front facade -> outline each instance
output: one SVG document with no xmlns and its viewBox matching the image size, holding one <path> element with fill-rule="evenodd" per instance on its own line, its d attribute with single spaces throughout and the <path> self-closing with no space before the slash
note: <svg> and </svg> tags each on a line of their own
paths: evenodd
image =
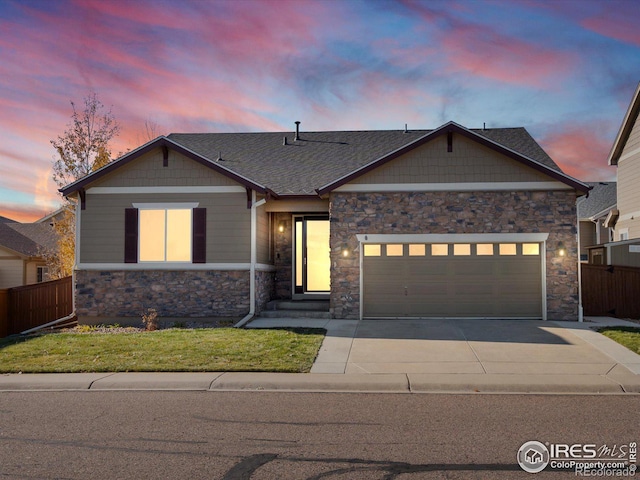
<svg viewBox="0 0 640 480">
<path fill-rule="evenodd" d="M 244 134 L 175 134 L 157 139 L 61 190 L 65 195 L 77 198 L 76 313 L 82 323 L 137 321 L 147 308 L 154 308 L 165 318 L 247 317 L 256 314 L 272 299 L 328 299 L 333 319 L 436 317 L 577 319 L 578 311 L 576 199 L 590 188 L 564 174 L 523 129 L 470 130 L 450 122 L 433 131 L 327 132 Z"/>
</svg>

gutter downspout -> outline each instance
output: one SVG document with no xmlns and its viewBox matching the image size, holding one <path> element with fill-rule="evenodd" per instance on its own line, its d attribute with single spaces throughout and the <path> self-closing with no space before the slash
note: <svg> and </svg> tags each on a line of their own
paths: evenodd
<svg viewBox="0 0 640 480">
<path fill-rule="evenodd" d="M 584 322 L 583 312 L 582 297 L 582 286 L 581 265 L 580 254 L 581 250 L 580 231 L 580 217 L 576 214 L 576 223 L 577 253 L 577 268 L 578 290 L 578 322 Z M 577 213 L 579 202 L 587 197 L 578 197 L 576 200 L 576 213 Z"/>
<path fill-rule="evenodd" d="M 234 328 L 239 328 L 243 326 L 253 318 L 255 314 L 256 285 L 255 278 L 257 259 L 257 208 L 265 204 L 267 199 L 261 199 L 260 201 L 256 201 L 256 192 L 252 190 L 252 198 L 250 218 L 251 218 L 251 252 L 250 275 L 250 308 L 248 314 L 242 319 L 234 325 Z"/>
</svg>

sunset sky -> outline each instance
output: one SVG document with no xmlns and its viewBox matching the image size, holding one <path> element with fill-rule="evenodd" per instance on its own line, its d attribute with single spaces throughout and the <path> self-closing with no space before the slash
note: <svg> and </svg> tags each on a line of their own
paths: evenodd
<svg viewBox="0 0 640 480">
<path fill-rule="evenodd" d="M 212 1 L 168 0 L 0 0 L 0 215 L 29 222 L 57 208 L 61 200 L 50 174 L 55 152 L 49 142 L 64 132 L 72 113 L 70 101 L 78 103 L 94 91 L 121 124 L 121 134 L 113 143 L 115 153 L 146 143 L 145 120 L 158 126 L 156 133 L 191 132 L 291 131 L 299 119 L 303 130 L 361 130 L 368 129 L 435 128 L 450 120 L 469 128 L 525 126 L 566 173 L 584 181 L 615 179 L 615 169 L 606 165 L 606 158 L 640 76 L 640 2 L 629 0 L 484 1 L 476 0 L 381 1 L 335 0 Z"/>
</svg>

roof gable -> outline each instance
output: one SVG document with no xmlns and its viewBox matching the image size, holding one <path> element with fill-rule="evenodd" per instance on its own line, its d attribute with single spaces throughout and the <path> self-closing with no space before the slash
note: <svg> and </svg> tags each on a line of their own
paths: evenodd
<svg viewBox="0 0 640 480">
<path fill-rule="evenodd" d="M 451 151 L 448 151 L 448 135 L 441 135 L 417 147 L 395 159 L 363 174 L 349 182 L 346 186 L 354 185 L 427 184 L 518 182 L 542 182 L 549 185 L 549 178 L 547 174 L 523 164 L 463 136 L 452 137 Z"/>
<path fill-rule="evenodd" d="M 68 196 L 85 188 L 94 182 L 112 173 L 118 169 L 149 153 L 159 148 L 162 150 L 163 157 L 168 159 L 170 149 L 184 156 L 232 179 L 250 189 L 256 190 L 261 193 L 268 193 L 267 189 L 263 186 L 249 179 L 238 174 L 215 161 L 209 159 L 178 144 L 166 137 L 162 136 L 140 147 L 84 177 L 64 187 L 59 190 L 64 196 Z"/>
<path fill-rule="evenodd" d="M 505 156 L 545 174 L 550 177 L 583 192 L 588 192 L 590 187 L 561 172 L 553 162 L 549 159 L 554 166 L 548 165 L 539 160 L 535 160 L 497 142 L 485 135 L 472 131 L 453 122 L 448 122 L 439 128 L 428 133 L 408 144 L 353 171 L 336 180 L 317 189 L 318 194 L 322 195 L 334 190 L 377 168 L 410 152 L 415 149 L 444 135 L 458 134 L 487 147 Z M 539 146 L 539 150 L 543 152 Z"/>
<path fill-rule="evenodd" d="M 615 140 L 608 158 L 608 165 L 617 165 L 620 158 L 638 117 L 640 110 L 640 81 L 634 93 Z"/>
</svg>

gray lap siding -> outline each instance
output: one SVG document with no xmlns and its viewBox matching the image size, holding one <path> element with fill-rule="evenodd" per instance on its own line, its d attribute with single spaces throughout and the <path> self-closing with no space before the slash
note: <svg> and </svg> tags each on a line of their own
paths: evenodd
<svg viewBox="0 0 640 480">
<path fill-rule="evenodd" d="M 332 272 L 331 277 L 331 311 L 334 318 L 360 318 L 360 251 L 356 234 L 459 234 L 492 233 L 548 233 L 546 257 L 546 293 L 548 320 L 576 320 L 578 312 L 578 290 L 575 191 L 475 192 L 348 193 L 331 193 L 330 203 Z M 565 245 L 568 254 L 560 258 L 556 253 L 560 241 Z M 345 244 L 352 254 L 346 258 L 340 254 Z"/>
</svg>

